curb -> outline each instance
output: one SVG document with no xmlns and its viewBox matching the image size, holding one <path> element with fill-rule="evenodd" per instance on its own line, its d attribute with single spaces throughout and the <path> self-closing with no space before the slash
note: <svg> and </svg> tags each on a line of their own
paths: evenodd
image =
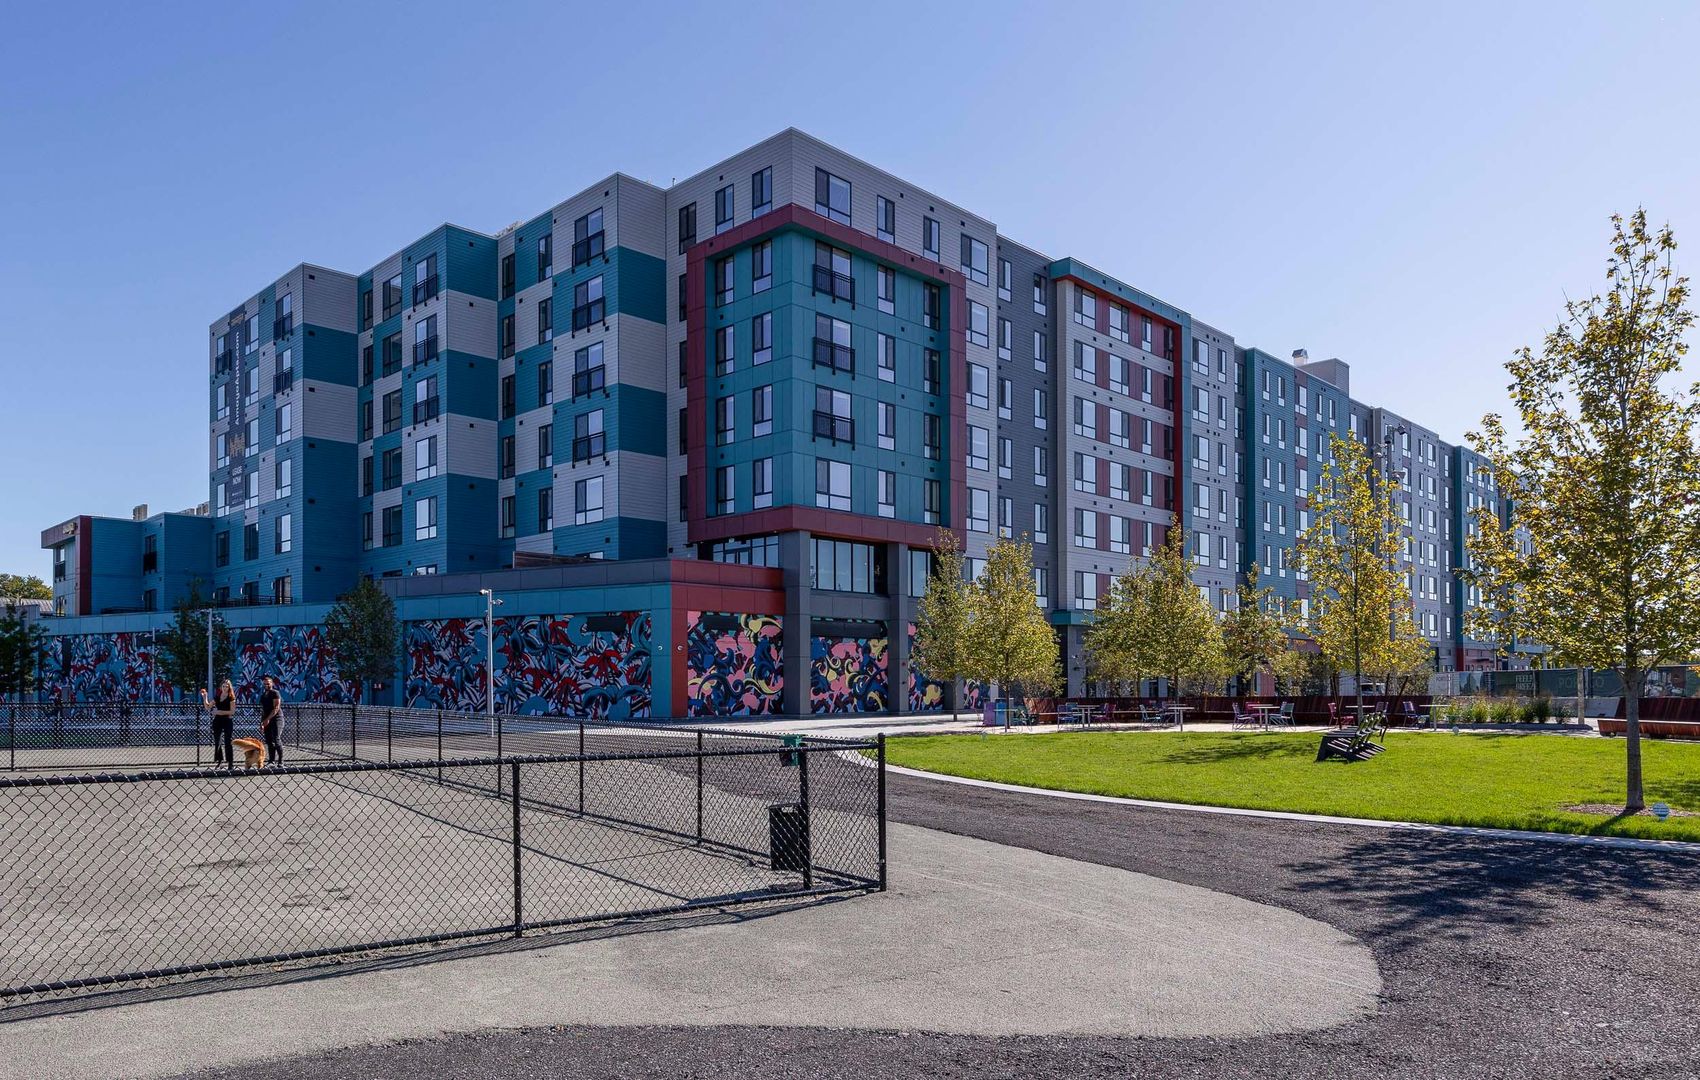
<svg viewBox="0 0 1700 1080">
<path fill-rule="evenodd" d="M 1489 839 L 1553 843 L 1580 847 L 1695 854 L 1700 855 L 1700 842 L 1532 831 L 1370 819 L 1147 800 L 1024 786 L 925 771 L 886 763 L 888 772 L 919 778 L 1014 793 L 1153 809 L 1416 832 Z M 873 767 L 874 761 L 862 758 L 863 763 Z"/>
</svg>

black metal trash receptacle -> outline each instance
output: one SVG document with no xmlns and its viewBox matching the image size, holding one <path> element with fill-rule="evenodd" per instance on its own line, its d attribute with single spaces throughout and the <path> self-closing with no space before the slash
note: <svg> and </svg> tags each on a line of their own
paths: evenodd
<svg viewBox="0 0 1700 1080">
<path fill-rule="evenodd" d="M 770 850 L 770 864 L 772 870 L 808 874 L 810 867 L 809 809 L 802 803 L 780 803 L 769 806 Z"/>
</svg>

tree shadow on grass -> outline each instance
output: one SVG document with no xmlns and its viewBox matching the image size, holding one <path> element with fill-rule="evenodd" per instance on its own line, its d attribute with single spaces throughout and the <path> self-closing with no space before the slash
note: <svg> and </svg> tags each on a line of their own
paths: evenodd
<svg viewBox="0 0 1700 1080">
<path fill-rule="evenodd" d="M 1303 761 L 1315 757 L 1316 743 L 1296 744 L 1288 740 L 1263 739 L 1249 734 L 1240 738 L 1200 745 L 1185 745 L 1175 748 L 1157 759 L 1165 764 L 1192 765 L 1209 765 L 1241 760 L 1267 761 L 1285 758 Z"/>
</svg>

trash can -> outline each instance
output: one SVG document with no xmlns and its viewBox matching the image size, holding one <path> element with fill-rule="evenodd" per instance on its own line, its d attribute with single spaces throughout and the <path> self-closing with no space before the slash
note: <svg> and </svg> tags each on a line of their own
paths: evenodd
<svg viewBox="0 0 1700 1080">
<path fill-rule="evenodd" d="M 770 850 L 770 864 L 773 871 L 807 873 L 810 866 L 810 844 L 809 809 L 801 803 L 780 803 L 769 806 Z"/>
</svg>

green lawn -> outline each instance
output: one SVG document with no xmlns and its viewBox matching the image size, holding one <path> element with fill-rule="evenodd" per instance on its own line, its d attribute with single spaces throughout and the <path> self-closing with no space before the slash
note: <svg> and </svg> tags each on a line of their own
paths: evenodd
<svg viewBox="0 0 1700 1080">
<path fill-rule="evenodd" d="M 1700 817 L 1619 818 L 1566 811 L 1565 805 L 1623 803 L 1625 750 L 1623 740 L 1532 734 L 1469 735 L 1397 733 L 1387 736 L 1387 752 L 1365 763 L 1315 762 L 1317 734 L 1095 732 L 1091 733 L 956 735 L 894 738 L 887 742 L 888 760 L 895 765 L 1029 786 L 1165 801 L 1435 823 L 1700 841 Z M 1642 742 L 1647 803 L 1663 800 L 1675 808 L 1700 811 L 1700 743 Z"/>
</svg>

